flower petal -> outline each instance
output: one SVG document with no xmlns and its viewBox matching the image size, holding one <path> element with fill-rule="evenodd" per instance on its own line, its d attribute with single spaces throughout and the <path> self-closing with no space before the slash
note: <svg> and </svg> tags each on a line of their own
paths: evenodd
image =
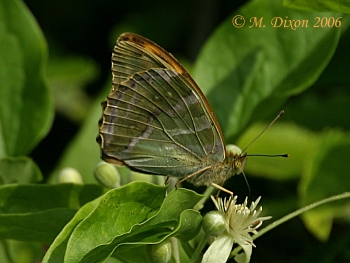
<svg viewBox="0 0 350 263">
<path fill-rule="evenodd" d="M 230 235 L 226 234 L 223 234 L 218 237 L 215 240 L 210 246 L 205 253 L 202 260 L 202 263 L 225 263 L 227 260 L 231 252 L 233 244 L 234 244 L 234 240 Z"/>
<path fill-rule="evenodd" d="M 241 245 L 244 251 L 244 253 L 237 254 L 234 259 L 238 263 L 249 263 L 251 257 L 252 251 L 252 245 Z"/>
</svg>

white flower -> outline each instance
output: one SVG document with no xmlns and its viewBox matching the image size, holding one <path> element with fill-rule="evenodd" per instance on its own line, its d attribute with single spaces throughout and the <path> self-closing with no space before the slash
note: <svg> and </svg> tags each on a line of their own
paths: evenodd
<svg viewBox="0 0 350 263">
<path fill-rule="evenodd" d="M 212 199 L 216 207 L 223 215 L 226 231 L 218 236 L 205 253 L 203 257 L 202 263 L 209 263 L 216 262 L 214 263 L 226 262 L 231 252 L 233 244 L 236 243 L 243 248 L 244 252 L 236 256 L 235 259 L 238 263 L 249 262 L 252 252 L 252 247 L 255 247 L 250 233 L 254 234 L 258 233 L 256 229 L 261 226 L 263 221 L 272 218 L 270 217 L 258 217 L 262 210 L 262 206 L 257 210 L 255 210 L 260 199 L 260 197 L 254 202 L 252 202 L 249 208 L 247 207 L 248 199 L 247 197 L 243 204 L 236 204 L 237 196 L 233 197 L 231 196 L 228 200 L 219 198 L 217 200 L 212 197 Z"/>
</svg>

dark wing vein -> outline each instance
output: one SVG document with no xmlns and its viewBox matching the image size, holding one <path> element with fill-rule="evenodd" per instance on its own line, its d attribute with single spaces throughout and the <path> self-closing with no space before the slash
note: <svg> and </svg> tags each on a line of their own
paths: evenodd
<svg viewBox="0 0 350 263">
<path fill-rule="evenodd" d="M 205 146 L 202 139 L 199 136 L 200 129 L 198 129 L 198 125 L 196 125 L 195 120 L 194 112 L 191 111 L 190 106 L 188 101 L 186 101 L 186 97 L 181 96 L 181 95 L 176 87 L 188 86 L 187 87 L 189 90 L 190 88 L 189 84 L 180 74 L 179 78 L 173 78 L 173 80 L 178 84 L 176 85 L 175 85 L 174 89 L 182 100 L 187 109 L 192 125 L 195 129 L 193 130 L 187 125 L 196 136 L 198 141 L 203 149 L 206 153 L 208 155 L 212 152 L 211 148 L 209 152 L 208 150 Z M 205 108 L 201 103 L 197 103 L 196 105 L 197 109 L 199 107 L 201 108 L 200 112 L 205 112 Z M 193 92 L 193 95 L 196 96 L 197 101 L 200 102 L 200 98 L 198 97 L 196 93 Z M 214 142 L 214 132 L 213 130 L 212 137 L 213 135 L 212 141 Z M 173 107 L 175 111 L 176 111 L 176 107 Z M 170 83 L 166 80 L 169 84 L 170 86 Z M 214 143 L 212 144 L 214 148 Z M 210 118 L 208 121 L 210 122 Z M 181 83 L 178 82 L 181 81 Z"/>
<path fill-rule="evenodd" d="M 173 135 L 186 134 L 190 134 L 195 133 L 193 129 L 186 122 L 178 111 L 166 98 L 162 93 L 157 90 L 154 90 L 153 84 L 151 80 L 156 81 L 153 75 L 158 76 L 153 70 L 140 74 L 136 74 L 131 78 L 129 79 L 128 83 L 122 83 L 127 87 L 134 87 L 131 93 L 129 89 L 123 90 L 119 88 L 118 93 L 123 96 L 118 96 L 118 101 L 113 96 L 109 96 L 109 100 L 115 100 L 115 105 L 111 104 L 108 105 L 112 108 L 114 107 L 125 111 L 132 112 L 145 117 L 151 115 L 156 119 L 161 126 L 161 128 L 135 118 L 127 118 L 119 116 L 120 120 L 127 119 L 135 123 L 141 124 L 145 126 L 147 125 L 155 129 L 163 130 L 170 140 L 189 154 L 196 158 L 198 162 L 202 162 L 207 153 L 201 156 L 199 156 L 196 152 L 185 147 L 183 143 L 174 140 Z M 154 94 L 158 94 L 167 104 L 160 105 L 154 98 Z M 171 132 L 168 132 L 169 121 L 173 123 L 172 127 L 180 127 L 183 123 L 186 127 L 175 129 Z M 162 113 L 166 114 L 168 120 L 167 125 L 164 125 L 164 121 L 158 116 Z M 189 109 L 187 109 L 183 115 L 189 116 Z M 125 103 L 125 107 L 121 106 L 117 101 Z M 170 111 L 176 114 L 178 116 L 171 116 Z M 157 109 L 153 109 L 149 105 L 155 105 Z M 137 125 L 131 127 L 135 130 L 137 130 Z M 141 102 L 148 102 L 145 107 Z M 179 93 L 178 95 L 178 99 L 183 99 Z M 164 86 L 164 83 L 157 83 L 161 86 Z M 169 84 L 168 90 L 171 90 L 171 85 Z M 132 107 L 136 110 L 132 110 L 128 107 Z M 144 139 L 140 135 L 140 140 Z M 175 117 L 180 119 L 176 121 Z M 144 91 L 148 91 L 147 95 Z M 153 96 L 153 100 L 149 97 Z M 164 82 L 165 79 L 161 78 Z M 187 105 L 184 102 L 183 105 Z"/>
</svg>

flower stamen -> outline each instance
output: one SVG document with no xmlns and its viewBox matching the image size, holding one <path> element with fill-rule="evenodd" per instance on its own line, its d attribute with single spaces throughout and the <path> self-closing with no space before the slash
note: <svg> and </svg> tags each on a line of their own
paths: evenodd
<svg viewBox="0 0 350 263">
<path fill-rule="evenodd" d="M 253 241 L 251 234 L 258 234 L 257 229 L 262 225 L 263 221 L 272 218 L 270 217 L 258 217 L 262 211 L 262 207 L 256 208 L 261 198 L 262 197 L 257 198 L 255 202 L 251 202 L 251 204 L 248 208 L 248 198 L 245 198 L 243 204 L 236 204 L 238 197 L 236 196 L 231 196 L 227 199 L 217 198 L 216 200 L 212 195 L 211 197 L 217 209 L 223 216 L 226 231 L 217 237 L 216 239 L 205 253 L 202 262 L 217 262 L 218 258 L 223 259 L 219 262 L 225 262 L 229 256 L 233 244 L 236 243 L 242 247 L 245 253 L 245 256 L 239 255 L 239 262 L 249 262 L 252 251 L 252 247 L 256 247 Z M 222 255 L 222 254 L 224 250 L 227 255 Z M 244 257 L 244 261 L 240 260 Z M 225 246 L 232 246 L 229 248 Z"/>
</svg>

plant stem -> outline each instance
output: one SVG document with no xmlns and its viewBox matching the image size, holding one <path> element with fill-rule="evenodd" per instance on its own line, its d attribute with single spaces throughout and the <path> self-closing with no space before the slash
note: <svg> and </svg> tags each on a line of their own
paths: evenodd
<svg viewBox="0 0 350 263">
<path fill-rule="evenodd" d="M 178 240 L 176 238 L 172 237 L 171 236 L 170 240 L 172 247 L 172 252 L 174 259 L 176 263 L 181 263 L 180 259 L 179 252 Z"/>
<path fill-rule="evenodd" d="M 195 263 L 200 261 L 200 254 L 201 256 L 202 251 L 207 243 L 208 240 L 210 236 L 208 235 L 204 235 L 194 252 L 189 263 Z"/>
<path fill-rule="evenodd" d="M 204 205 L 204 204 L 210 196 L 215 189 L 213 186 L 209 186 L 203 194 L 203 198 L 195 205 L 194 210 L 198 211 L 202 209 Z"/>
<path fill-rule="evenodd" d="M 350 196 L 350 192 L 345 192 L 345 193 L 333 196 L 330 197 L 316 202 L 299 209 L 283 217 L 267 226 L 261 230 L 258 234 L 253 236 L 253 240 L 261 236 L 272 229 L 289 220 L 303 213 L 316 207 L 324 204 L 330 202 L 342 199 L 349 198 Z"/>
<path fill-rule="evenodd" d="M 349 198 L 350 198 L 350 192 L 346 192 L 341 194 L 332 196 L 328 198 L 321 200 L 306 206 L 295 211 L 285 216 L 270 224 L 261 230 L 257 234 L 253 236 L 253 240 L 254 240 L 269 231 L 283 223 L 305 212 L 323 204 L 342 199 Z M 243 248 L 239 246 L 232 251 L 230 255 L 230 258 L 237 254 L 237 253 Z"/>
<path fill-rule="evenodd" d="M 194 253 L 195 250 L 191 246 L 188 241 L 181 241 L 181 245 L 184 251 L 188 257 L 189 258 L 191 258 Z"/>
</svg>

